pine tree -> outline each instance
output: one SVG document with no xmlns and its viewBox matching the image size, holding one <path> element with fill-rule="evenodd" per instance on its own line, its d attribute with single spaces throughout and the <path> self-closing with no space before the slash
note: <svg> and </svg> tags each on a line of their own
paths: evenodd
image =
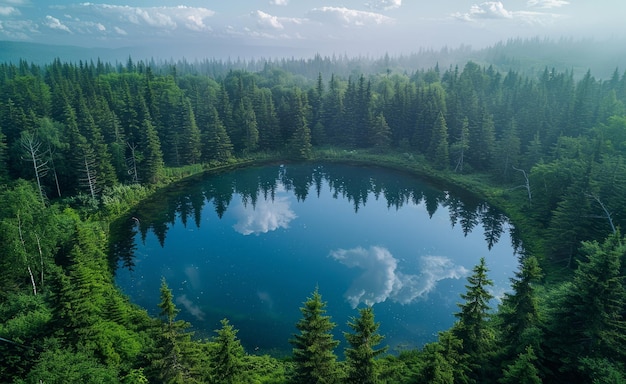
<svg viewBox="0 0 626 384">
<path fill-rule="evenodd" d="M 524 353 L 519 354 L 516 360 L 503 371 L 504 375 L 498 382 L 502 384 L 541 384 L 542 381 L 539 375 L 539 371 L 535 365 L 537 359 L 531 346 L 527 346 Z"/>
<path fill-rule="evenodd" d="M 335 325 L 325 313 L 326 302 L 324 302 L 316 287 L 312 297 L 308 298 L 300 309 L 303 317 L 296 325 L 300 333 L 294 335 L 290 342 L 293 346 L 293 358 L 295 365 L 294 382 L 303 384 L 326 383 L 335 383 L 339 380 L 334 350 L 340 342 L 334 340 L 331 332 Z"/>
<path fill-rule="evenodd" d="M 431 132 L 432 134 L 427 151 L 427 156 L 435 168 L 440 169 L 447 169 L 449 163 L 448 140 L 448 135 L 446 122 L 443 113 L 440 112 L 438 116 Z"/>
<path fill-rule="evenodd" d="M 164 277 L 162 277 L 160 289 L 160 295 L 161 301 L 158 306 L 162 311 L 158 314 L 163 317 L 167 320 L 166 324 L 172 325 L 179 311 L 176 307 L 173 301 L 173 296 L 171 291 L 168 286 Z"/>
<path fill-rule="evenodd" d="M 546 342 L 551 354 L 551 359 L 558 369 L 570 378 L 575 379 L 579 374 L 579 360 L 584 357 L 606 359 L 618 361 L 626 361 L 626 321 L 624 317 L 624 307 L 626 303 L 626 296 L 621 269 L 621 261 L 626 253 L 626 247 L 618 230 L 602 243 L 594 241 L 582 243 L 581 252 L 583 256 L 575 272 L 572 282 L 564 286 L 562 299 L 555 301 L 555 311 L 550 323 L 551 339 Z"/>
<path fill-rule="evenodd" d="M 391 142 L 391 130 L 382 112 L 376 117 L 372 126 L 372 130 L 370 139 L 373 146 L 376 150 L 383 152 L 389 149 Z"/>
<path fill-rule="evenodd" d="M 479 264 L 474 267 L 472 275 L 467 278 L 468 284 L 465 286 L 468 291 L 460 296 L 465 302 L 458 305 L 461 311 L 454 314 L 458 319 L 453 328 L 454 334 L 463 341 L 463 353 L 468 355 L 474 379 L 481 380 L 485 374 L 485 372 L 488 355 L 492 350 L 494 337 L 487 324 L 490 309 L 489 302 L 493 297 L 487 290 L 487 286 L 492 286 L 493 282 L 488 278 L 487 274 L 488 270 L 485 263 L 485 259 L 481 258 Z"/>
<path fill-rule="evenodd" d="M 373 307 L 367 307 L 359 310 L 359 318 L 354 318 L 347 324 L 355 333 L 343 333 L 351 348 L 345 349 L 346 360 L 348 364 L 348 373 L 347 382 L 358 384 L 370 384 L 379 383 L 378 374 L 375 361 L 376 357 L 386 352 L 387 347 L 375 349 L 376 346 L 381 343 L 384 337 L 377 333 L 380 324 L 374 321 Z"/>
<path fill-rule="evenodd" d="M 163 155 L 161 151 L 161 145 L 155 128 L 149 120 L 145 120 L 141 132 L 141 151 L 143 155 L 138 171 L 140 180 L 152 184 L 157 183 L 160 179 L 164 166 L 163 159 Z"/>
<path fill-rule="evenodd" d="M 220 119 L 217 110 L 213 107 L 210 113 L 211 117 L 208 126 L 203 134 L 203 161 L 210 161 L 215 160 L 221 162 L 230 159 L 232 155 L 233 147 L 225 128 Z"/>
<path fill-rule="evenodd" d="M 7 167 L 8 164 L 6 155 L 7 153 L 6 137 L 2 132 L 2 128 L 0 125 L 0 183 L 3 183 L 8 176 Z"/>
<path fill-rule="evenodd" d="M 522 260 L 521 270 L 515 273 L 515 277 L 511 279 L 513 293 L 506 293 L 499 311 L 499 315 L 502 319 L 502 339 L 505 353 L 511 358 L 525 351 L 527 346 L 531 346 L 538 351 L 542 340 L 540 332 L 541 322 L 538 303 L 535 291 L 535 286 L 541 277 L 541 271 L 537 259 L 533 256 L 528 256 Z"/>
<path fill-rule="evenodd" d="M 238 331 L 231 325 L 227 319 L 221 320 L 222 328 L 216 331 L 218 336 L 213 340 L 217 343 L 217 348 L 214 352 L 211 359 L 213 371 L 213 378 L 216 383 L 233 384 L 240 383 L 244 368 L 243 358 L 244 354 L 244 350 L 236 335 Z"/>
<path fill-rule="evenodd" d="M 201 133 L 196 123 L 195 116 L 188 98 L 181 95 L 179 111 L 181 158 L 184 164 L 188 165 L 197 163 L 200 161 L 201 153 Z"/>
</svg>

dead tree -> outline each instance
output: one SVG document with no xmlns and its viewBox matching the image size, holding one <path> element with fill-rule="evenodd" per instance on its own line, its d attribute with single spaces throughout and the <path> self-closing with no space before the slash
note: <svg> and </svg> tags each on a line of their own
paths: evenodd
<svg viewBox="0 0 626 384">
<path fill-rule="evenodd" d="M 513 166 L 512 167 L 513 169 L 522 173 L 525 180 L 525 184 L 522 185 L 515 188 L 517 188 L 522 187 L 526 189 L 528 195 L 529 201 L 532 205 L 532 195 L 530 183 L 527 173 L 522 169 L 519 169 Z"/>
<path fill-rule="evenodd" d="M 135 150 L 136 152 L 137 146 L 134 144 L 129 143 L 131 142 L 127 142 L 127 144 L 129 148 L 131 153 L 130 157 L 126 158 L 128 169 L 128 174 L 131 175 L 132 179 L 132 183 L 136 184 L 140 182 L 139 181 L 136 163 L 137 165 L 136 155 Z"/>
<path fill-rule="evenodd" d="M 28 257 L 27 259 L 28 252 L 26 248 L 26 243 L 24 239 L 22 229 L 21 220 L 19 212 L 17 213 L 18 227 L 18 231 L 20 240 L 23 250 L 23 258 L 27 268 L 30 278 L 34 295 L 37 295 L 37 289 L 34 276 L 31 268 L 28 262 Z"/>
<path fill-rule="evenodd" d="M 36 135 L 29 132 L 23 132 L 20 141 L 21 146 L 26 152 L 27 156 L 26 160 L 32 163 L 38 187 L 40 198 L 43 204 L 45 204 L 45 194 L 42 185 L 41 180 L 47 173 L 48 169 L 47 164 L 48 162 L 43 160 L 43 155 L 40 150 L 42 143 L 36 136 Z"/>
<path fill-rule="evenodd" d="M 83 176 L 80 180 L 81 185 L 89 190 L 89 193 L 93 200 L 96 201 L 99 190 L 97 183 L 97 175 L 94 157 L 89 155 L 88 151 L 84 157 L 84 161 Z"/>
<path fill-rule="evenodd" d="M 612 230 L 612 232 L 614 235 L 617 231 L 612 218 L 612 214 L 610 213 L 597 194 L 586 194 L 587 197 L 591 198 L 598 203 L 598 204 L 601 208 L 603 210 L 604 214 L 603 216 L 597 216 L 601 218 L 606 218 Z"/>
</svg>

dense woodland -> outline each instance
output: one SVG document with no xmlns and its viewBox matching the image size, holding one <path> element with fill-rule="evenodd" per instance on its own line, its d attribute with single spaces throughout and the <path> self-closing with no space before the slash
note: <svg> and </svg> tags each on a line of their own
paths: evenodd
<svg viewBox="0 0 626 384">
<path fill-rule="evenodd" d="M 135 62 L 129 58 L 126 64 L 100 62 L 65 62 L 59 59 L 43 66 L 25 62 L 0 64 L 0 381 L 21 383 L 114 382 L 313 383 L 622 383 L 626 382 L 626 246 L 620 231 L 626 220 L 626 77 L 617 68 L 612 76 L 598 80 L 590 71 L 580 77 L 547 67 L 535 77 L 469 61 L 443 68 L 436 65 L 427 70 L 397 71 L 392 58 L 378 73 L 328 73 L 303 60 L 299 75 L 275 61 L 256 71 L 235 69 L 216 74 L 201 66 Z M 303 300 L 302 315 L 292 340 L 293 356 L 280 359 L 243 350 L 234 324 L 224 319 L 210 340 L 197 340 L 185 322 L 176 319 L 178 311 L 166 281 L 162 282 L 159 319 L 130 303 L 114 286 L 109 225 L 154 191 L 189 172 L 266 159 L 305 161 L 329 152 L 342 153 L 353 159 L 393 159 L 408 170 L 417 165 L 432 177 L 472 186 L 505 209 L 520 232 L 524 245 L 511 290 L 498 305 L 491 301 L 489 267 L 482 259 L 467 280 L 467 292 L 460 296 L 456 325 L 438 335 L 438 340 L 415 350 L 388 351 L 375 319 L 375 308 L 360 308 L 351 319 L 335 319 L 325 308 L 322 285 Z M 349 322 L 346 353 L 341 353 L 332 332 L 336 322 Z"/>
</svg>

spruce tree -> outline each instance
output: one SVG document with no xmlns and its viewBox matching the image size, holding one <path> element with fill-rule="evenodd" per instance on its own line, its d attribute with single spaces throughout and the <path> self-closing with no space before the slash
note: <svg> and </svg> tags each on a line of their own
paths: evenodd
<svg viewBox="0 0 626 384">
<path fill-rule="evenodd" d="M 505 294 L 499 313 L 502 320 L 502 334 L 503 348 L 507 358 L 511 358 L 525 351 L 527 346 L 532 346 L 535 351 L 539 350 L 541 342 L 541 335 L 540 331 L 541 321 L 535 287 L 541 277 L 541 271 L 537 259 L 533 256 L 529 256 L 522 260 L 521 270 L 515 273 L 515 277 L 511 279 L 513 292 Z"/>
<path fill-rule="evenodd" d="M 381 324 L 374 321 L 374 313 L 372 307 L 366 307 L 359 310 L 359 318 L 352 317 L 352 321 L 348 322 L 348 326 L 352 329 L 354 333 L 343 333 L 350 346 L 345 351 L 346 360 L 348 364 L 348 373 L 347 382 L 358 384 L 370 384 L 379 383 L 378 374 L 375 361 L 376 357 L 386 352 L 387 347 L 375 349 L 376 346 L 381 343 L 384 337 L 378 334 L 378 329 Z"/>
<path fill-rule="evenodd" d="M 624 308 L 626 304 L 626 296 L 621 269 L 621 261 L 626 252 L 619 230 L 601 243 L 595 241 L 582 243 L 581 251 L 583 258 L 579 263 L 572 282 L 564 285 L 562 298 L 555 300 L 555 308 L 549 329 L 551 337 L 546 343 L 550 353 L 549 358 L 559 371 L 574 380 L 580 376 L 580 358 L 604 359 L 620 362 L 626 361 L 626 322 L 624 318 Z"/>
<path fill-rule="evenodd" d="M 300 333 L 294 335 L 290 342 L 293 346 L 293 358 L 295 365 L 294 382 L 302 384 L 333 383 L 339 382 L 338 371 L 336 365 L 336 357 L 334 350 L 340 343 L 333 338 L 332 331 L 336 324 L 332 322 L 330 316 L 325 315 L 326 302 L 323 302 L 321 296 L 316 288 L 312 296 L 305 301 L 300 309 L 303 316 L 296 325 Z"/>
<path fill-rule="evenodd" d="M 537 359 L 531 346 L 527 346 L 525 352 L 518 355 L 518 358 L 511 364 L 504 369 L 504 375 L 498 382 L 502 384 L 541 384 L 542 381 L 539 375 L 539 372 L 535 365 Z"/>
<path fill-rule="evenodd" d="M 242 374 L 244 370 L 243 363 L 244 350 L 239 339 L 237 339 L 236 335 L 238 331 L 229 323 L 228 319 L 221 320 L 222 328 L 216 331 L 217 333 L 215 340 L 217 347 L 211 358 L 213 373 L 212 371 L 213 378 L 215 383 L 231 384 L 240 383 Z"/>
<path fill-rule="evenodd" d="M 440 169 L 447 169 L 449 161 L 448 138 L 448 130 L 443 113 L 440 112 L 434 124 L 431 134 L 430 143 L 427 150 L 427 156 L 435 168 Z"/>
<path fill-rule="evenodd" d="M 463 353 L 468 355 L 473 378 L 479 381 L 484 377 L 488 355 L 492 350 L 494 337 L 487 324 L 490 309 L 489 302 L 493 297 L 487 290 L 487 286 L 492 286 L 493 282 L 488 278 L 487 274 L 488 270 L 485 263 L 485 259 L 481 258 L 479 264 L 474 267 L 472 275 L 467 278 L 468 282 L 465 286 L 468 291 L 460 296 L 465 302 L 458 305 L 461 311 L 454 314 L 458 319 L 453 328 L 455 335 L 463 341 Z"/>
</svg>

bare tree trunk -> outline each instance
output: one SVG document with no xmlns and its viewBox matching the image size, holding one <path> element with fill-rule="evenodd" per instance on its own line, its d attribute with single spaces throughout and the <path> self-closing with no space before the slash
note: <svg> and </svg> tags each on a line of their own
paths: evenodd
<svg viewBox="0 0 626 384">
<path fill-rule="evenodd" d="M 28 161 L 32 162 L 35 174 L 39 192 L 42 203 L 45 204 L 45 200 L 44 193 L 41 182 L 41 178 L 45 176 L 47 172 L 47 161 L 42 161 L 42 156 L 40 152 L 40 148 L 42 144 L 35 135 L 28 132 L 23 132 L 20 143 L 28 155 Z"/>
<path fill-rule="evenodd" d="M 44 269 L 43 254 L 40 241 L 40 238 L 38 234 L 35 234 L 37 242 L 38 249 L 40 257 L 40 282 L 42 289 L 44 286 Z"/>
<path fill-rule="evenodd" d="M 608 221 L 612 230 L 612 233 L 615 234 L 616 232 L 616 228 L 612 219 L 612 215 L 611 214 L 603 203 L 600 199 L 598 195 L 594 194 L 589 194 L 586 196 L 593 198 L 600 206 L 604 212 L 604 215 Z"/>
<path fill-rule="evenodd" d="M 527 191 L 530 204 L 531 202 L 532 204 L 532 196 L 530 184 L 529 179 L 526 172 L 522 169 L 519 169 L 513 166 L 512 167 L 513 169 L 517 171 L 519 171 L 523 174 L 525 181 L 525 182 L 524 186 Z"/>
<path fill-rule="evenodd" d="M 18 222 L 18 229 L 20 240 L 21 243 L 24 251 L 24 261 L 27 267 L 28 272 L 30 277 L 34 295 L 37 295 L 37 290 L 35 281 L 34 276 L 31 269 L 27 259 L 27 252 L 24 239 L 23 236 L 21 224 L 21 220 L 18 212 L 17 216 Z"/>
</svg>

